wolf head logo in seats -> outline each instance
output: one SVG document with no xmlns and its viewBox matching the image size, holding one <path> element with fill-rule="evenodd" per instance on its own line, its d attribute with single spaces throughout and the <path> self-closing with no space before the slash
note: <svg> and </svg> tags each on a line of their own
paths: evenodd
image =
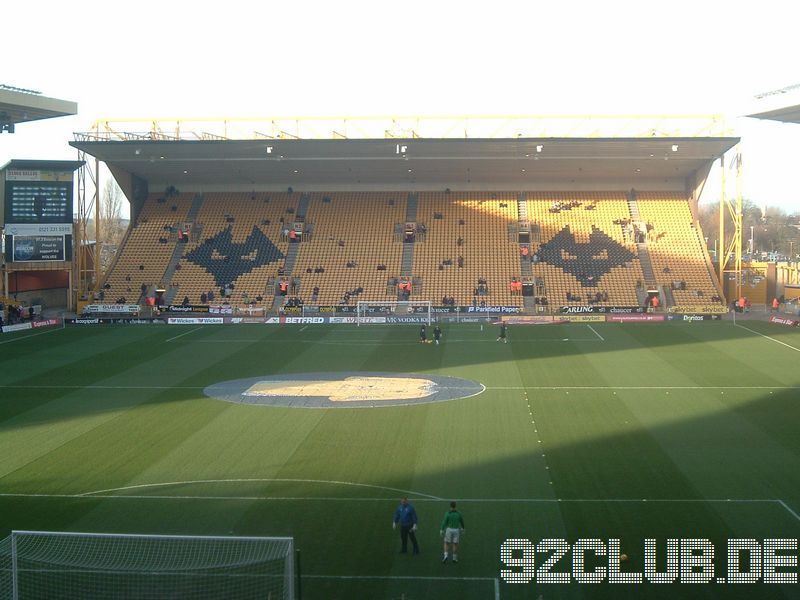
<svg viewBox="0 0 800 600">
<path fill-rule="evenodd" d="M 255 226 L 245 241 L 241 243 L 233 243 L 232 238 L 232 226 L 218 233 L 214 237 L 207 239 L 199 246 L 185 255 L 185 259 L 203 268 L 213 275 L 217 284 L 221 286 L 233 282 L 240 276 L 248 273 L 257 268 L 283 259 L 285 256 L 260 229 Z"/>
<path fill-rule="evenodd" d="M 567 226 L 540 247 L 538 254 L 540 261 L 560 268 L 572 275 L 585 287 L 596 287 L 602 277 L 608 273 L 614 268 L 634 260 L 637 256 L 621 245 L 599 229 L 592 229 L 588 243 L 580 243 L 576 242 L 574 235 Z"/>
</svg>

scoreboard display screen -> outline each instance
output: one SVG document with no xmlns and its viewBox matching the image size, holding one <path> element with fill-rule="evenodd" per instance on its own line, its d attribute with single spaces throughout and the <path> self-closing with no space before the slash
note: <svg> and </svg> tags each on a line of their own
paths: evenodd
<svg viewBox="0 0 800 600">
<path fill-rule="evenodd" d="M 27 224 L 42 223 L 72 223 L 72 199 L 73 181 L 10 181 L 5 182 L 5 223 Z"/>
<path fill-rule="evenodd" d="M 80 162 L 60 161 L 12 161 L 0 171 L 1 214 L 0 219 L 4 233 L 3 253 L 7 263 L 66 262 L 72 260 L 73 235 L 73 204 L 74 170 L 84 164 Z"/>
</svg>

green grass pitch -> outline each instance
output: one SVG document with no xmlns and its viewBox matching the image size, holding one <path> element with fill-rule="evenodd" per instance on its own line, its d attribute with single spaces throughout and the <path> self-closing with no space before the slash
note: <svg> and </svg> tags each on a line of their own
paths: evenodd
<svg viewBox="0 0 800 600">
<path fill-rule="evenodd" d="M 354 598 L 417 599 L 566 598 L 799 598 L 800 585 L 580 585 L 507 584 L 500 579 L 500 545 L 508 538 L 620 539 L 629 559 L 622 570 L 643 570 L 643 538 L 709 538 L 721 554 L 726 538 L 799 538 L 800 527 L 800 332 L 763 323 L 675 323 L 663 324 L 581 324 L 509 327 L 509 344 L 496 343 L 497 327 L 466 324 L 445 326 L 442 345 L 419 345 L 416 326 L 128 326 L 73 328 L 0 336 L 0 536 L 19 529 L 178 534 L 292 535 L 302 553 L 304 599 Z M 414 406 L 370 408 L 303 409 L 231 404 L 203 396 L 203 387 L 217 382 L 263 375 L 337 371 L 400 372 L 457 376 L 483 383 L 486 391 L 471 398 Z M 458 564 L 442 564 L 438 526 L 450 499 L 458 500 L 468 526 Z M 407 494 L 419 513 L 420 556 L 401 555 L 391 520 L 400 495 Z M 562 561 L 554 570 L 570 571 L 570 564 Z"/>
</svg>

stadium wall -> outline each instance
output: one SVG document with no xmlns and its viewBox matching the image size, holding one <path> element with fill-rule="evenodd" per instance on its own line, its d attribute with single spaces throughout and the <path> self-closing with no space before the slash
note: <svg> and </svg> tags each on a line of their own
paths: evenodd
<svg viewBox="0 0 800 600">
<path fill-rule="evenodd" d="M 133 175 L 125 171 L 121 170 L 109 165 L 109 170 L 126 199 L 129 203 L 131 216 L 137 216 L 144 199 L 137 203 L 135 200 L 133 192 Z"/>
<path fill-rule="evenodd" d="M 11 293 L 32 291 L 56 288 L 68 288 L 68 271 L 14 271 L 9 274 L 9 290 Z"/>
<path fill-rule="evenodd" d="M 67 304 L 67 288 L 55 288 L 49 289 L 32 290 L 23 292 L 8 292 L 14 300 L 26 305 L 40 305 L 46 308 L 66 308 Z"/>
<path fill-rule="evenodd" d="M 698 208 L 699 199 L 701 196 L 711 168 L 711 162 L 699 171 L 694 171 L 691 176 L 687 177 L 685 188 L 685 194 L 689 201 L 689 205 L 695 220 L 698 220 L 699 213 Z"/>
<path fill-rule="evenodd" d="M 16 271 L 9 274 L 9 286 L 8 293 L 16 300 L 30 305 L 35 304 L 40 304 L 49 308 L 61 308 L 67 306 L 67 294 L 69 282 L 67 271 Z"/>
</svg>

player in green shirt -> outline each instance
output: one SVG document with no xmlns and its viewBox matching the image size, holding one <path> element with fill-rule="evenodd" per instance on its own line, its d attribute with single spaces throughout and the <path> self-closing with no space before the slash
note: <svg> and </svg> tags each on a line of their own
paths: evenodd
<svg viewBox="0 0 800 600">
<path fill-rule="evenodd" d="M 453 562 L 458 562 L 458 547 L 460 539 L 460 534 L 464 533 L 465 529 L 464 519 L 460 512 L 456 508 L 456 501 L 450 502 L 450 508 L 445 514 L 441 525 L 440 532 L 444 539 L 444 554 L 442 562 L 447 562 L 449 554 L 448 549 L 449 545 L 452 549 L 452 556 Z"/>
</svg>

